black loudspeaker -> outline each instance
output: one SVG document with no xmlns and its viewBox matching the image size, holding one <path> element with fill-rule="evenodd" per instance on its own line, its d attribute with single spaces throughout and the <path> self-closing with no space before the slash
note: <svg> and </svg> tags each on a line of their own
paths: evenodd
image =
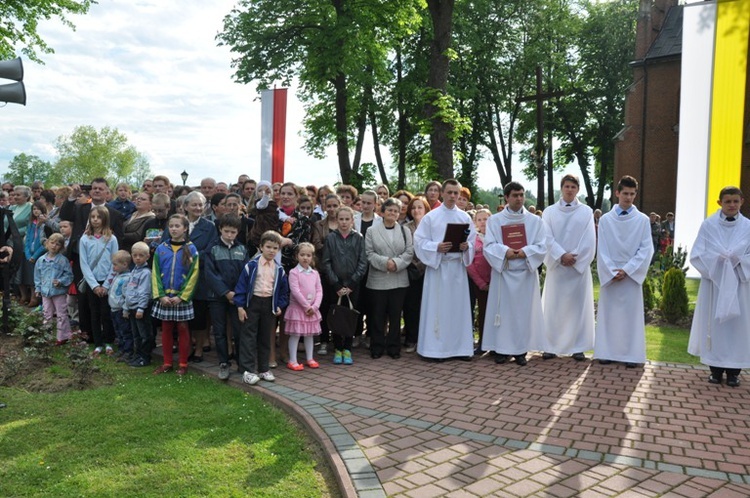
<svg viewBox="0 0 750 498">
<path fill-rule="evenodd" d="M 0 78 L 8 79 L 16 81 L 15 83 L 0 85 L 0 102 L 13 103 L 26 105 L 26 94 L 24 85 L 22 81 L 24 73 L 21 57 L 16 59 L 5 61 L 0 61 Z"/>
</svg>

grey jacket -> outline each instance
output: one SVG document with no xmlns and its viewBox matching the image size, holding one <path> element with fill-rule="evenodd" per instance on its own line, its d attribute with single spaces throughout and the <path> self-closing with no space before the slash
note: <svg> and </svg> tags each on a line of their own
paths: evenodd
<svg viewBox="0 0 750 498">
<path fill-rule="evenodd" d="M 142 265 L 134 267 L 130 273 L 130 277 L 125 288 L 125 302 L 122 310 L 133 310 L 144 313 L 148 310 L 152 292 L 151 271 L 146 263 Z"/>
<path fill-rule="evenodd" d="M 413 245 L 411 231 L 398 224 L 392 229 L 387 228 L 381 223 L 368 229 L 365 239 L 366 254 L 370 266 L 367 281 L 367 288 L 378 290 L 384 290 L 409 287 L 409 279 L 406 269 L 413 259 Z M 391 259 L 396 263 L 397 272 L 387 272 L 387 263 Z"/>
</svg>

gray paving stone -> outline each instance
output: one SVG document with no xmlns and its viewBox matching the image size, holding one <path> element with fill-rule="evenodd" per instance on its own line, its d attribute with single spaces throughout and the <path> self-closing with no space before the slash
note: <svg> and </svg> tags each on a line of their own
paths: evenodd
<svg viewBox="0 0 750 498">
<path fill-rule="evenodd" d="M 350 474 L 374 473 L 374 470 L 369 462 L 366 458 L 352 458 L 350 459 L 344 459 L 344 463 L 346 466 Z"/>
<path fill-rule="evenodd" d="M 685 473 L 692 476 L 723 480 L 728 480 L 727 473 L 719 471 L 690 467 L 685 469 Z"/>
</svg>

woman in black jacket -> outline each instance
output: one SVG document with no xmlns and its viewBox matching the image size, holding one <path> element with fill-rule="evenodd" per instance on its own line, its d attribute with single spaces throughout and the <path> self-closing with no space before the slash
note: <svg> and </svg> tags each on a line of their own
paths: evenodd
<svg viewBox="0 0 750 498">
<path fill-rule="evenodd" d="M 334 230 L 327 236 L 323 253 L 323 270 L 331 286 L 339 297 L 347 296 L 356 308 L 360 284 L 367 268 L 367 262 L 364 239 L 360 233 L 352 230 L 354 221 L 354 213 L 351 208 L 344 206 L 338 209 L 336 213 L 338 228 Z M 333 363 L 349 365 L 354 364 L 351 354 L 352 336 L 344 337 L 334 334 L 333 340 L 335 349 Z"/>
</svg>

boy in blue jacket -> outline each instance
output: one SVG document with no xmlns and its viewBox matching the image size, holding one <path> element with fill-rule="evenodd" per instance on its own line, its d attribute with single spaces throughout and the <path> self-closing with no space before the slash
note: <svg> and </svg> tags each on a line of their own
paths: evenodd
<svg viewBox="0 0 750 498">
<path fill-rule="evenodd" d="M 238 315 L 234 310 L 234 290 L 249 258 L 245 245 L 240 243 L 236 239 L 242 227 L 242 221 L 238 216 L 230 214 L 222 217 L 218 221 L 220 240 L 211 246 L 205 254 L 204 264 L 205 278 L 209 288 L 209 307 L 218 359 L 220 364 L 218 378 L 222 380 L 228 380 L 230 373 L 230 366 L 228 340 L 233 341 L 233 349 L 236 353 L 240 343 L 240 324 Z M 231 329 L 227 329 L 227 315 L 229 315 Z"/>
<path fill-rule="evenodd" d="M 150 247 L 144 242 L 136 242 L 131 249 L 132 260 L 134 266 L 130 273 L 125 289 L 125 300 L 122 313 L 124 318 L 129 320 L 134 342 L 134 359 L 128 364 L 133 367 L 144 367 L 151 364 L 151 354 L 154 347 L 154 341 L 151 317 L 148 314 L 152 292 L 151 270 L 148 263 L 150 256 Z"/>
<path fill-rule="evenodd" d="M 238 318 L 242 324 L 238 361 L 240 370 L 244 372 L 242 381 L 253 386 L 261 379 L 274 382 L 275 378 L 269 369 L 269 362 L 271 333 L 276 324 L 276 319 L 289 302 L 289 289 L 287 279 L 282 266 L 274 261 L 282 242 L 280 234 L 274 231 L 266 231 L 260 238 L 260 253 L 246 264 L 235 287 L 234 303 L 238 308 Z"/>
</svg>

